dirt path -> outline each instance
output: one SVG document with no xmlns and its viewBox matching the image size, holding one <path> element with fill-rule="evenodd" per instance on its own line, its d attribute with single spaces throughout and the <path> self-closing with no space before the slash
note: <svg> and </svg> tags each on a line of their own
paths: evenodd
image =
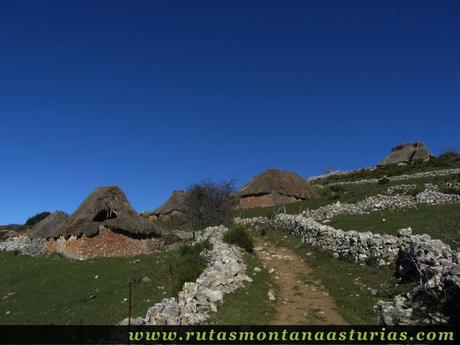
<svg viewBox="0 0 460 345">
<path fill-rule="evenodd" d="M 275 301 L 277 309 L 277 315 L 272 319 L 271 324 L 284 325 L 289 324 L 293 325 L 310 324 L 346 324 L 345 320 L 337 313 L 334 300 L 323 287 L 319 281 L 315 280 L 311 277 L 312 270 L 298 255 L 286 248 L 282 247 L 276 247 L 272 242 L 257 238 L 256 243 L 255 252 L 265 267 L 270 273 L 278 288 L 274 293 Z"/>
</svg>

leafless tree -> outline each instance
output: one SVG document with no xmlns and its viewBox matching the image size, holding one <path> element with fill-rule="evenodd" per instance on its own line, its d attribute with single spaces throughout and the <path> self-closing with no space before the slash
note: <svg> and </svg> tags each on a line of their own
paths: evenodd
<svg viewBox="0 0 460 345">
<path fill-rule="evenodd" d="M 184 203 L 185 209 L 185 215 L 195 229 L 202 229 L 209 226 L 224 225 L 228 225 L 232 223 L 233 219 L 233 215 L 237 200 L 234 195 L 234 181 L 230 180 L 218 183 L 207 180 L 203 182 L 194 184 L 187 189 L 185 193 Z"/>
</svg>

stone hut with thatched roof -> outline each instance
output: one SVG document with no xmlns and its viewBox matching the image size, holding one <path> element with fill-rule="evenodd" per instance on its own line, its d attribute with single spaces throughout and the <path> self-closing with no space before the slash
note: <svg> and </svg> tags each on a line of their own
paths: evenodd
<svg viewBox="0 0 460 345">
<path fill-rule="evenodd" d="M 391 149 L 391 153 L 382 161 L 378 165 L 380 166 L 394 164 L 410 164 L 416 161 L 427 161 L 435 156 L 432 153 L 424 143 L 420 142 L 416 142 L 414 143 L 402 144 L 394 147 Z"/>
<path fill-rule="evenodd" d="M 184 203 L 185 197 L 185 192 L 183 191 L 175 190 L 167 201 L 148 215 L 149 219 L 156 220 L 169 220 L 173 218 L 179 217 L 183 215 L 185 211 L 185 207 Z"/>
<path fill-rule="evenodd" d="M 161 235 L 160 229 L 147 219 L 141 216 L 134 210 L 123 192 L 116 186 L 100 187 L 90 194 L 79 207 L 53 234 L 55 238 L 48 242 L 48 251 L 61 253 L 67 256 L 80 259 L 103 256 L 123 256 L 147 254 L 153 251 L 159 243 L 155 238 Z"/>
<path fill-rule="evenodd" d="M 50 214 L 32 227 L 26 234 L 31 238 L 52 238 L 60 236 L 59 230 L 65 223 L 69 217 L 67 213 L 59 211 L 57 211 Z"/>
<path fill-rule="evenodd" d="M 318 196 L 317 191 L 302 177 L 292 172 L 275 169 L 269 169 L 251 179 L 248 183 L 241 188 L 237 195 L 240 198 L 239 207 L 244 208 L 265 207 L 295 202 L 302 200 L 314 198 Z"/>
</svg>

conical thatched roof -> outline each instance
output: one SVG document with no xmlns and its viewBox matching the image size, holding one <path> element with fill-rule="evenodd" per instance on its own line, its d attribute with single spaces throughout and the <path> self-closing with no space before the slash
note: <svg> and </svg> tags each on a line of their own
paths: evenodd
<svg viewBox="0 0 460 345">
<path fill-rule="evenodd" d="M 385 165 L 403 163 L 410 163 L 417 160 L 428 160 L 434 156 L 431 151 L 427 148 L 425 144 L 420 142 L 416 142 L 414 143 L 404 144 L 393 147 L 390 154 L 381 162 L 380 161 L 379 165 Z"/>
<path fill-rule="evenodd" d="M 109 187 L 100 187 L 90 194 L 60 229 L 59 233 L 65 235 L 77 235 L 85 234 L 89 236 L 97 234 L 101 225 L 111 229 L 129 233 L 136 235 L 160 235 L 160 231 L 153 223 L 137 214 L 137 213 L 132 207 L 121 189 L 115 186 Z"/>
<path fill-rule="evenodd" d="M 32 238 L 44 238 L 57 237 L 60 235 L 58 232 L 61 226 L 66 222 L 69 217 L 67 213 L 59 211 L 55 211 L 57 212 L 52 213 L 33 226 L 28 232 L 28 236 Z"/>
<path fill-rule="evenodd" d="M 271 193 L 276 193 L 287 196 L 293 196 L 302 199 L 307 199 L 315 197 L 318 195 L 315 189 L 302 177 L 292 172 L 275 169 L 269 169 L 251 179 L 248 183 L 241 188 L 238 194 L 240 197 L 260 195 Z"/>
<path fill-rule="evenodd" d="M 176 190 L 172 194 L 168 200 L 163 204 L 152 212 L 152 214 L 157 215 L 165 215 L 170 213 L 174 211 L 184 212 L 185 210 L 184 202 L 185 198 L 185 192 Z"/>
</svg>

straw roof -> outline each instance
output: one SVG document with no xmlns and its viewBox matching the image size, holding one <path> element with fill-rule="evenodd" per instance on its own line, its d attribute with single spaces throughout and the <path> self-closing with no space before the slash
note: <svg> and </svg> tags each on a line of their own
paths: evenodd
<svg viewBox="0 0 460 345">
<path fill-rule="evenodd" d="M 254 177 L 245 185 L 241 188 L 238 194 L 240 197 L 253 196 L 274 193 L 287 196 L 293 196 L 302 199 L 309 199 L 318 196 L 317 191 L 302 177 L 292 172 L 275 169 L 270 169 Z"/>
<path fill-rule="evenodd" d="M 414 143 L 404 144 L 393 147 L 390 154 L 382 161 L 378 165 L 385 165 L 403 163 L 410 163 L 417 160 L 428 160 L 434 156 L 431 151 L 427 148 L 425 144 L 420 142 L 416 142 Z"/>
<path fill-rule="evenodd" d="M 59 230 L 59 233 L 65 235 L 74 235 L 78 236 L 84 234 L 88 236 L 96 235 L 99 231 L 101 224 L 105 227 L 134 235 L 161 235 L 160 231 L 153 223 L 139 215 L 132 207 L 122 190 L 114 185 L 109 187 L 99 187 L 85 199 L 79 207 Z"/>
<path fill-rule="evenodd" d="M 185 192 L 183 191 L 175 190 L 166 202 L 152 212 L 152 214 L 157 215 L 165 215 L 170 213 L 174 211 L 184 212 L 185 211 L 185 207 L 184 203 L 185 199 Z"/>
<path fill-rule="evenodd" d="M 60 227 L 66 222 L 68 218 L 68 214 L 60 211 L 55 211 L 57 212 L 52 213 L 33 226 L 28 232 L 27 235 L 32 238 L 44 238 L 57 237 L 61 234 L 58 233 Z"/>
</svg>

